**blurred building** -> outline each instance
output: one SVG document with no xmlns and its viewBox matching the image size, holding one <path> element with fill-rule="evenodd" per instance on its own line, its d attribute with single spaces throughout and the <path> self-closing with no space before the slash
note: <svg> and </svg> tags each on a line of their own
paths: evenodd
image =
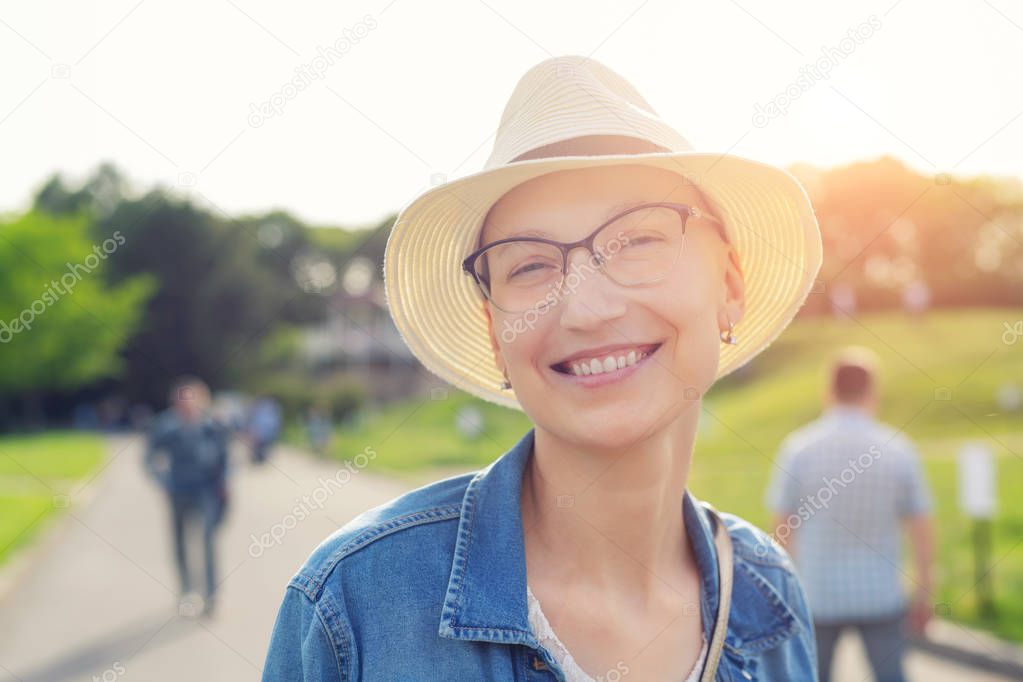
<svg viewBox="0 0 1023 682">
<path fill-rule="evenodd" d="M 422 367 L 403 341 L 387 310 L 380 267 L 370 259 L 359 256 L 351 259 L 336 286 L 331 288 L 327 317 L 323 324 L 309 329 L 303 335 L 301 352 L 305 361 L 316 371 L 342 375 L 358 380 L 375 402 L 386 402 L 423 393 L 436 384 Z"/>
</svg>

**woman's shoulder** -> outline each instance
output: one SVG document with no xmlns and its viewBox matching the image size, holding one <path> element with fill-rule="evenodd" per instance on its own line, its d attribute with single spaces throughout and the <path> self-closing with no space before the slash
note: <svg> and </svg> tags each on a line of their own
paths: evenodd
<svg viewBox="0 0 1023 682">
<path fill-rule="evenodd" d="M 815 669 L 815 642 L 809 605 L 795 565 L 787 552 L 769 534 L 738 515 L 718 511 L 731 538 L 734 556 L 732 607 L 726 651 L 738 661 L 751 658 L 759 658 L 763 666 L 785 679 L 806 679 L 793 671 L 811 671 Z"/>
<path fill-rule="evenodd" d="M 782 546 L 776 542 L 772 536 L 744 518 L 733 513 L 718 511 L 719 515 L 723 520 L 731 538 L 734 554 L 743 561 L 751 562 L 760 566 L 777 568 L 795 575 L 796 569 L 790 556 Z"/>
<path fill-rule="evenodd" d="M 291 580 L 290 585 L 300 587 L 314 602 L 329 581 L 339 580 L 338 567 L 343 564 L 372 565 L 383 562 L 393 565 L 405 555 L 415 552 L 422 561 L 430 556 L 430 536 L 453 534 L 456 529 L 466 488 L 477 472 L 473 471 L 436 481 L 404 493 L 360 513 L 323 540 L 308 556 Z M 437 546 L 435 554 L 439 560 L 450 565 L 450 547 Z M 438 524 L 450 527 L 437 528 Z"/>
<path fill-rule="evenodd" d="M 775 611 L 797 619 L 807 617 L 805 595 L 796 566 L 788 553 L 771 535 L 747 520 L 733 513 L 718 512 L 725 524 L 731 538 L 736 575 L 742 575 L 747 583 L 754 584 L 766 593 Z"/>
<path fill-rule="evenodd" d="M 336 680 L 351 679 L 361 662 L 371 668 L 384 666 L 396 655 L 390 643 L 396 631 L 403 631 L 406 660 L 412 651 L 427 651 L 434 645 L 445 591 L 452 564 L 463 499 L 467 487 L 478 471 L 443 479 L 402 494 L 362 512 L 324 539 L 311 553 L 287 584 L 268 650 L 263 679 L 305 679 Z"/>
</svg>

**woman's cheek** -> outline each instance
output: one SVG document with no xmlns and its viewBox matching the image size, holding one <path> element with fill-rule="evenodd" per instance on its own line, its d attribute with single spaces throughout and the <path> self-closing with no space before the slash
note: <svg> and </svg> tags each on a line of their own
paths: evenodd
<svg viewBox="0 0 1023 682">
<path fill-rule="evenodd" d="M 506 318 L 500 321 L 502 325 L 499 337 L 501 350 L 513 384 L 515 383 L 514 373 L 521 368 L 528 368 L 530 372 L 542 370 L 539 363 L 543 353 L 543 345 L 535 328 L 531 328 L 520 316 L 515 318 Z"/>
</svg>

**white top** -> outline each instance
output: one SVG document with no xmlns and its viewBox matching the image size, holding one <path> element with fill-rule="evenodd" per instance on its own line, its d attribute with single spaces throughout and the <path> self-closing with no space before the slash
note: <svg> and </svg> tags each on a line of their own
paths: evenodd
<svg viewBox="0 0 1023 682">
<path fill-rule="evenodd" d="M 554 658 L 561 666 L 568 682 L 596 682 L 593 678 L 581 669 L 554 632 L 549 622 L 542 611 L 538 600 L 527 583 L 528 615 L 530 624 L 533 631 L 542 646 L 549 651 Z M 708 650 L 708 644 L 705 636 L 702 636 L 703 643 L 699 657 L 693 668 L 683 682 L 697 682 L 699 678 Z"/>
</svg>

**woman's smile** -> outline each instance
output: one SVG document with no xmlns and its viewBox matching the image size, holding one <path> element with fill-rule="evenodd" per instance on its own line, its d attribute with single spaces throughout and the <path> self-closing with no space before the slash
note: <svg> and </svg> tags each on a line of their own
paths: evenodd
<svg viewBox="0 0 1023 682">
<path fill-rule="evenodd" d="M 589 353 L 577 354 L 564 361 L 550 365 L 550 369 L 558 378 L 571 384 L 589 388 L 599 387 L 625 380 L 639 371 L 662 346 L 664 342 L 658 342 L 653 344 L 637 345 L 600 353 Z"/>
</svg>

